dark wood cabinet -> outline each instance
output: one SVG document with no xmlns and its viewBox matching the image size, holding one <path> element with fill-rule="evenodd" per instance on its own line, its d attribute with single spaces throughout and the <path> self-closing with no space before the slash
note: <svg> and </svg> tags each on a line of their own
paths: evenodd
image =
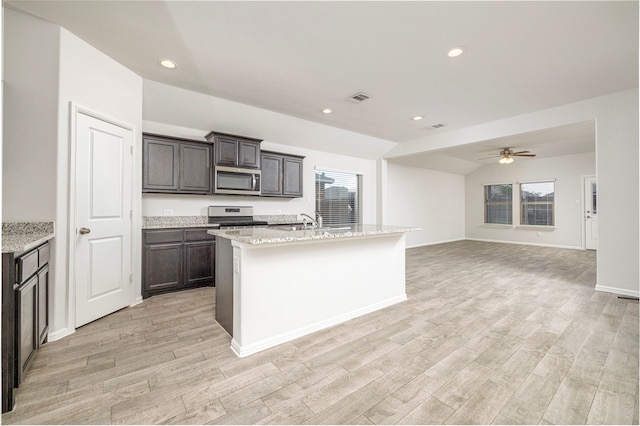
<svg viewBox="0 0 640 426">
<path fill-rule="evenodd" d="M 48 265 L 49 257 L 49 242 L 25 252 L 15 253 L 3 253 L 2 306 L 2 412 L 12 411 L 14 404 L 14 388 L 19 387 L 39 348 L 47 341 L 48 329 L 49 269 Z"/>
<path fill-rule="evenodd" d="M 44 344 L 47 340 L 49 326 L 48 321 L 49 287 L 49 267 L 45 265 L 38 273 L 38 328 L 37 326 L 38 334 L 38 346 Z"/>
<path fill-rule="evenodd" d="M 214 164 L 218 166 L 224 166 L 248 168 L 257 169 L 261 168 L 260 144 L 263 140 L 216 132 L 210 132 L 205 137 L 208 141 L 213 143 L 214 147 Z"/>
<path fill-rule="evenodd" d="M 191 287 L 214 285 L 215 257 L 215 236 L 207 234 L 207 228 L 182 228 L 178 229 L 158 230 L 143 230 L 143 275 L 142 292 L 143 298 L 162 293 L 181 290 Z"/>
<path fill-rule="evenodd" d="M 262 171 L 262 189 L 261 191 L 263 196 L 291 197 L 303 197 L 303 161 L 304 157 L 268 151 L 261 151 Z"/>
<path fill-rule="evenodd" d="M 283 159 L 282 155 L 263 151 L 261 161 L 262 165 L 261 184 L 261 195 L 268 196 L 281 196 L 283 187 L 282 183 L 283 179 L 283 166 L 282 168 Z"/>
<path fill-rule="evenodd" d="M 207 194 L 212 192 L 211 175 L 211 163 L 212 149 L 210 143 L 201 142 L 159 135 L 143 134 L 143 192 L 168 193 L 184 193 Z"/>
<path fill-rule="evenodd" d="M 17 366 L 16 387 L 23 381 L 24 375 L 32 362 L 38 348 L 38 277 L 37 275 L 20 285 L 16 291 L 16 317 L 18 321 L 16 323 L 16 333 L 17 349 L 16 356 Z"/>
</svg>

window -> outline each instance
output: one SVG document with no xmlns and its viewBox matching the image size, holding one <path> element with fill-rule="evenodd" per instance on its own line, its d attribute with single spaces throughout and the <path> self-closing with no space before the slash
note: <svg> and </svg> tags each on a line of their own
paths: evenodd
<svg viewBox="0 0 640 426">
<path fill-rule="evenodd" d="M 362 176 L 354 173 L 327 171 L 329 170 L 316 170 L 315 175 L 316 197 L 315 201 L 316 211 L 319 212 L 323 219 L 323 224 L 328 225 L 353 224 L 362 224 Z"/>
<path fill-rule="evenodd" d="M 548 181 L 546 182 L 520 183 L 520 197 L 521 201 L 520 210 L 520 225 L 543 226 L 554 226 L 554 181 Z"/>
<path fill-rule="evenodd" d="M 484 185 L 485 204 L 485 217 L 484 224 L 497 224 L 512 225 L 512 184 L 498 184 L 496 185 Z"/>
</svg>

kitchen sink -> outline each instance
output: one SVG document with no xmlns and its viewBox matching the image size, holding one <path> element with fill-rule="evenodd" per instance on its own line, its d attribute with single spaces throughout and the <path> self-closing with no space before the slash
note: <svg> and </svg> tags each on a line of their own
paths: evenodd
<svg viewBox="0 0 640 426">
<path fill-rule="evenodd" d="M 312 231 L 329 232 L 327 233 L 336 232 L 343 232 L 350 231 L 351 227 L 346 226 L 340 227 L 319 227 L 321 228 L 310 226 L 306 226 L 299 224 L 293 225 L 284 225 L 272 226 L 269 228 L 273 229 L 291 231 L 299 231 L 301 230 Z"/>
</svg>

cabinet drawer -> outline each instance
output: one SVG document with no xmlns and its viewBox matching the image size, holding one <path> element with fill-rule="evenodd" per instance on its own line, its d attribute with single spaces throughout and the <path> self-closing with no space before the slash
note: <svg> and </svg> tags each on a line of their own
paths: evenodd
<svg viewBox="0 0 640 426">
<path fill-rule="evenodd" d="M 22 283 L 35 273 L 38 269 L 38 250 L 34 250 L 20 257 L 16 260 L 17 268 L 17 273 L 16 280 L 18 283 Z"/>
<path fill-rule="evenodd" d="M 172 230 L 163 230 L 143 231 L 144 235 L 144 243 L 147 244 L 163 243 L 176 242 L 183 242 L 183 230 L 179 229 L 179 230 L 174 229 Z"/>
<path fill-rule="evenodd" d="M 49 243 L 47 243 L 42 246 L 38 248 L 38 268 L 39 268 L 45 265 L 49 262 L 50 254 L 50 248 Z"/>
<path fill-rule="evenodd" d="M 203 228 L 199 229 L 189 229 L 185 230 L 184 240 L 188 242 L 189 241 L 198 241 L 211 240 L 215 240 L 215 236 L 207 233 L 208 229 L 215 229 L 213 228 Z"/>
</svg>

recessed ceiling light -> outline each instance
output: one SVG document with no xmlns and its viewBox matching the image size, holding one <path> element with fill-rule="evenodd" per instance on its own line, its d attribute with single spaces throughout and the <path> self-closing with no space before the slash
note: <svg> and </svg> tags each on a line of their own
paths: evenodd
<svg viewBox="0 0 640 426">
<path fill-rule="evenodd" d="M 164 59 L 160 61 L 160 63 L 163 67 L 171 69 L 176 68 L 177 64 L 173 61 L 168 59 Z"/>
<path fill-rule="evenodd" d="M 328 114 L 332 113 L 332 110 L 328 108 L 326 108 L 322 110 L 322 113 L 327 114 Z"/>
<path fill-rule="evenodd" d="M 457 47 L 452 49 L 446 54 L 450 57 L 456 57 L 461 55 L 464 51 L 464 49 L 460 47 Z"/>
<path fill-rule="evenodd" d="M 411 118 L 413 119 L 411 120 L 418 121 L 423 119 L 423 116 L 415 116 Z"/>
</svg>

